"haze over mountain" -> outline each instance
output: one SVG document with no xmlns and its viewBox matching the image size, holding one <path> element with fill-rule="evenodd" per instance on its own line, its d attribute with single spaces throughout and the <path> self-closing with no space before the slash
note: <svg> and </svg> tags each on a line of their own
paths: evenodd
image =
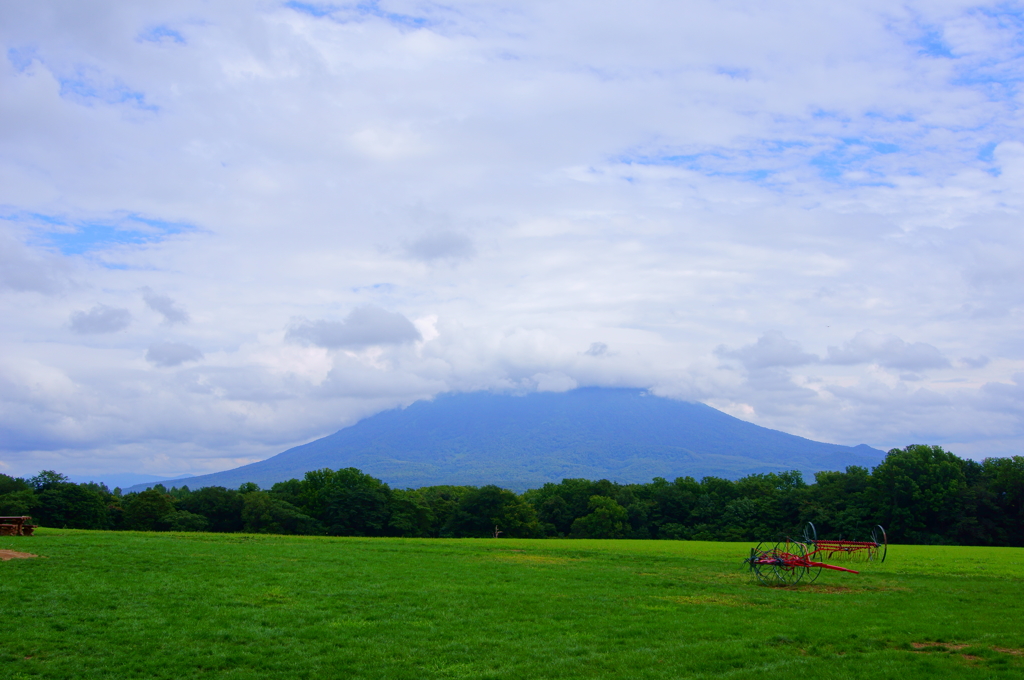
<svg viewBox="0 0 1024 680">
<path fill-rule="evenodd" d="M 431 401 L 418 401 L 403 409 L 387 410 L 328 436 L 243 467 L 182 480 L 191 488 L 216 485 L 232 487 L 251 481 L 265 488 L 279 481 L 300 477 L 311 469 L 356 467 L 398 488 L 443 484 L 498 485 L 518 491 L 567 478 L 608 479 L 624 483 L 650 481 L 653 477 L 716 476 L 736 479 L 747 474 L 799 469 L 809 478 L 819 470 L 841 470 L 850 465 L 874 466 L 885 453 L 864 445 L 852 447 L 818 442 L 748 423 L 705 405 L 662 398 L 637 389 L 584 388 L 561 393 L 546 392 L 515 396 L 482 392 L 442 395 Z"/>
</svg>

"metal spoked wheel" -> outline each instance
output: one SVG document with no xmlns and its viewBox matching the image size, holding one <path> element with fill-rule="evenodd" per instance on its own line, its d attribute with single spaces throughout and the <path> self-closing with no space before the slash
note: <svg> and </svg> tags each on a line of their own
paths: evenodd
<svg viewBox="0 0 1024 680">
<path fill-rule="evenodd" d="M 808 566 L 806 569 L 806 573 L 804 578 L 806 583 L 814 583 L 822 571 L 822 566 Z M 814 549 L 814 546 L 805 546 L 804 556 L 809 564 L 813 558 L 816 562 L 817 558 L 815 555 L 811 554 Z"/>
<path fill-rule="evenodd" d="M 807 522 L 803 530 L 803 535 L 804 543 L 809 544 L 814 544 L 817 540 L 817 534 L 815 525 L 811 522 Z"/>
<path fill-rule="evenodd" d="M 775 578 L 775 584 L 784 586 L 795 585 L 808 573 L 808 567 L 793 563 L 792 557 L 805 558 L 807 552 L 805 544 L 795 542 L 786 541 L 777 543 L 773 549 L 777 561 L 772 565 Z"/>
<path fill-rule="evenodd" d="M 771 563 L 774 559 L 770 548 L 762 542 L 755 547 L 751 549 L 750 556 L 747 561 L 751 571 L 759 582 L 766 585 L 772 585 L 773 583 L 771 568 Z"/>
<path fill-rule="evenodd" d="M 880 562 L 884 562 L 887 554 L 887 535 L 884 528 L 880 525 L 876 525 L 871 534 L 871 539 L 877 546 L 875 550 L 876 556 L 875 558 Z"/>
<path fill-rule="evenodd" d="M 751 555 L 748 560 L 751 570 L 759 582 L 771 586 L 782 586 L 795 585 L 807 574 L 808 568 L 802 564 L 807 553 L 806 546 L 797 542 L 785 541 L 772 544 L 761 543 L 751 551 Z"/>
</svg>

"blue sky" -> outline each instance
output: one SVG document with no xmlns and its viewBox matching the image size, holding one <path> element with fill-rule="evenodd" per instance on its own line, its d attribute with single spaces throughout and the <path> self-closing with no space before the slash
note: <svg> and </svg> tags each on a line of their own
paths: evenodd
<svg viewBox="0 0 1024 680">
<path fill-rule="evenodd" d="M 934 442 L 971 457 L 1020 453 L 1024 439 L 1024 238 L 1022 234 L 1024 5 L 1004 2 L 816 3 L 441 3 L 383 0 L 357 3 L 288 2 L 7 3 L 0 12 L 0 415 L 0 472 L 195 474 L 235 467 L 334 431 L 374 412 L 444 392 L 484 389 L 523 392 L 595 385 L 644 387 L 666 396 L 701 401 L 753 422 L 824 441 L 881 447 Z"/>
<path fill-rule="evenodd" d="M 14 211 L 1 217 L 9 222 L 30 226 L 31 243 L 45 249 L 55 250 L 64 256 L 85 255 L 91 253 L 108 253 L 119 246 L 128 247 L 155 244 L 172 236 L 192 231 L 191 225 L 172 223 L 156 219 L 150 219 L 134 214 L 113 214 L 105 218 L 72 220 L 57 215 L 27 214 Z"/>
</svg>

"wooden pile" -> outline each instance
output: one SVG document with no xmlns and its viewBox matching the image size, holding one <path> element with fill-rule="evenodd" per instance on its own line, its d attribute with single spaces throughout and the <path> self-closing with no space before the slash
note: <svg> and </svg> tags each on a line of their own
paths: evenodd
<svg viewBox="0 0 1024 680">
<path fill-rule="evenodd" d="M 8 517 L 0 516 L 0 536 L 31 536 L 37 525 L 27 524 L 31 520 L 31 516 Z"/>
</svg>

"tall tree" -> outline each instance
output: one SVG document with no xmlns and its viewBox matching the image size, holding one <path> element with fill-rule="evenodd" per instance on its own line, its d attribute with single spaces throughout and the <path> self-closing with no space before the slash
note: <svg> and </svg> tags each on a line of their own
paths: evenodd
<svg viewBox="0 0 1024 680">
<path fill-rule="evenodd" d="M 380 536 L 386 534 L 390 488 L 380 480 L 366 474 L 355 468 L 347 468 L 335 471 L 324 469 L 306 472 L 302 496 L 302 509 L 325 525 L 330 535 L 354 536 Z"/>
<path fill-rule="evenodd" d="M 877 510 L 876 519 L 887 528 L 892 539 L 922 543 L 950 542 L 949 529 L 957 523 L 961 517 L 966 480 L 963 460 L 938 446 L 912 445 L 904 448 L 890 450 L 883 462 L 873 470 L 871 484 Z"/>
<path fill-rule="evenodd" d="M 111 521 L 103 494 L 84 486 L 70 483 L 52 481 L 41 485 L 41 489 L 35 493 L 35 503 L 32 515 L 42 526 L 87 529 L 107 529 Z"/>
<path fill-rule="evenodd" d="M 612 498 L 596 495 L 591 497 L 588 506 L 590 512 L 586 515 L 575 520 L 572 525 L 571 538 L 622 538 L 625 534 L 627 526 L 628 511 Z"/>
<path fill-rule="evenodd" d="M 149 531 L 157 530 L 159 520 L 175 510 L 173 499 L 155 488 L 151 488 L 136 494 L 127 496 L 123 499 L 124 515 L 123 521 L 125 528 L 130 530 Z"/>
<path fill-rule="evenodd" d="M 398 490 L 391 491 L 388 524 L 388 534 L 407 537 L 427 537 L 431 535 L 436 519 L 427 500 L 419 490 Z"/>
<path fill-rule="evenodd" d="M 243 529 L 242 509 L 244 500 L 242 495 L 237 491 L 217 486 L 200 488 L 178 501 L 179 509 L 204 516 L 209 522 L 208 527 L 210 531 L 219 532 L 237 532 Z"/>
<path fill-rule="evenodd" d="M 9 476 L 4 474 L 0 474 L 0 495 L 3 495 L 19 491 L 29 490 L 33 488 L 30 484 L 23 479 Z"/>
<path fill-rule="evenodd" d="M 988 458 L 983 461 L 982 466 L 988 482 L 988 490 L 992 493 L 997 508 L 1000 530 L 1000 538 L 997 542 L 1002 545 L 1024 546 L 1024 455 L 1004 458 Z"/>
<path fill-rule="evenodd" d="M 471 491 L 462 498 L 456 510 L 449 519 L 442 531 L 442 535 L 456 537 L 486 537 L 494 535 L 495 527 L 506 537 L 536 537 L 541 535 L 541 528 L 534 508 L 514 493 L 494 485 L 488 485 Z"/>
<path fill-rule="evenodd" d="M 322 524 L 288 503 L 279 499 L 264 491 L 249 491 L 244 496 L 242 515 L 245 531 L 251 533 L 294 534 L 324 534 L 324 529 Z"/>
</svg>

